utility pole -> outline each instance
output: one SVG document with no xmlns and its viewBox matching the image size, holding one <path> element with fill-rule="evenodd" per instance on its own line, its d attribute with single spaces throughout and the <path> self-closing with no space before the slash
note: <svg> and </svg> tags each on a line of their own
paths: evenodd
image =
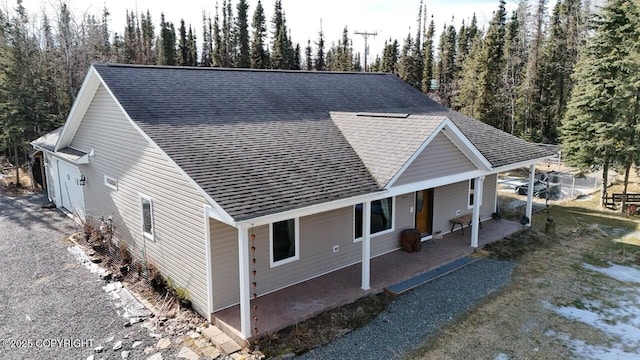
<svg viewBox="0 0 640 360">
<path fill-rule="evenodd" d="M 364 57 L 364 72 L 367 72 L 367 58 L 369 49 L 368 46 L 368 40 L 369 36 L 373 36 L 373 37 L 377 36 L 377 32 L 371 32 L 365 31 L 363 32 L 355 31 L 354 34 L 363 36 L 365 44 Z"/>
</svg>

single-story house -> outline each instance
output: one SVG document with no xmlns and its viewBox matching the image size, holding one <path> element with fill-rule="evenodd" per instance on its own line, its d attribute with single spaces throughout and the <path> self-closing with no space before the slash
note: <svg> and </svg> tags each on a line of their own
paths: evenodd
<svg viewBox="0 0 640 360">
<path fill-rule="evenodd" d="M 261 296 L 355 264 L 362 264 L 361 289 L 370 289 L 370 259 L 399 249 L 401 231 L 416 227 L 424 239 L 449 232 L 451 218 L 472 214 L 471 247 L 478 247 L 478 222 L 488 220 L 496 210 L 497 173 L 533 164 L 553 154 L 548 150 L 441 106 L 391 74 L 253 70 L 93 64 L 63 127 L 31 143 L 44 153 L 49 199 L 79 219 L 110 218 L 117 236 L 126 241 L 133 254 L 151 261 L 178 286 L 188 289 L 194 308 L 208 319 L 217 311 L 240 304 L 241 325 L 237 331 L 246 339 L 251 337 L 250 300 L 254 293 Z M 254 266 L 259 278 L 254 289 L 252 279 Z M 526 214 L 531 218 L 531 196 Z"/>
</svg>

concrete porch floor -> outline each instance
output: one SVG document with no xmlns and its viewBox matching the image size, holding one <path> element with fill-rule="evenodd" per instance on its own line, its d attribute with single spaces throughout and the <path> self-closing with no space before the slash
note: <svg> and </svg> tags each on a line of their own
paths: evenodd
<svg viewBox="0 0 640 360">
<path fill-rule="evenodd" d="M 407 253 L 399 250 L 371 259 L 371 289 L 367 291 L 361 290 L 361 264 L 359 263 L 257 298 L 258 337 L 311 318 L 325 311 L 350 303 L 369 294 L 382 292 L 385 288 L 473 253 L 474 249 L 470 247 L 471 228 L 464 228 L 464 236 L 458 226 L 456 231 L 445 235 L 440 239 L 423 242 L 421 251 L 416 253 Z M 499 240 L 522 229 L 522 225 L 516 222 L 504 220 L 490 220 L 482 223 L 483 228 L 479 232 L 480 247 Z M 239 338 L 240 312 L 238 305 L 213 313 L 215 324 L 235 338 Z M 255 304 L 252 300 L 252 309 Z"/>
</svg>

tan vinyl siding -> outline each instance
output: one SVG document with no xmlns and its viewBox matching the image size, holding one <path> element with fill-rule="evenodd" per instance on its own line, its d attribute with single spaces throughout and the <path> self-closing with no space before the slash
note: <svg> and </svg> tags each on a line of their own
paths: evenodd
<svg viewBox="0 0 640 360">
<path fill-rule="evenodd" d="M 176 285 L 188 289 L 194 306 L 202 315 L 208 315 L 205 247 L 204 198 L 171 163 L 134 128 L 102 85 L 98 89 L 70 146 L 86 152 L 95 151 L 88 165 L 80 165 L 80 171 L 88 178 L 84 189 L 86 213 L 92 217 L 112 217 L 116 235 L 127 242 L 133 256 L 140 258 L 145 250 L 148 259 L 157 265 L 163 274 L 172 278 Z M 155 230 L 155 242 L 144 238 L 142 232 L 139 193 L 151 197 L 153 202 L 153 222 Z M 105 175 L 117 180 L 118 190 L 114 190 L 103 184 Z"/>
<path fill-rule="evenodd" d="M 396 181 L 393 186 L 403 185 L 450 175 L 478 169 L 476 167 L 460 149 L 443 134 L 439 133 L 415 159 Z"/>
<path fill-rule="evenodd" d="M 238 245 L 238 230 L 235 228 L 210 218 L 211 255 L 212 259 L 213 306 L 214 311 L 239 302 L 239 268 Z"/>
<path fill-rule="evenodd" d="M 445 233 L 450 232 L 451 226 L 449 220 L 457 216 L 469 214 L 473 212 L 473 208 L 468 208 L 468 191 L 469 183 L 468 180 L 436 188 L 434 192 L 434 216 L 433 227 L 434 233 L 440 232 Z M 485 178 L 484 183 L 482 204 L 480 210 L 480 218 L 483 220 L 489 219 L 494 211 L 495 207 L 496 175 L 490 175 Z M 460 215 L 456 215 L 456 210 L 460 210 Z"/>
<path fill-rule="evenodd" d="M 362 261 L 362 242 L 353 242 L 354 212 L 352 206 L 304 217 L 299 219 L 300 229 L 300 260 L 270 268 L 269 225 L 254 228 L 256 250 L 257 292 L 261 295 Z M 239 303 L 237 230 L 211 219 L 212 259 L 214 309 L 218 310 Z M 399 235 L 402 230 L 413 227 L 413 215 L 410 211 L 414 201 L 413 193 L 396 197 L 395 210 L 395 226 L 393 232 L 371 237 L 372 257 L 400 248 Z M 338 245 L 340 250 L 336 253 L 332 252 L 334 245 Z M 352 286 L 360 287 L 359 278 Z"/>
</svg>

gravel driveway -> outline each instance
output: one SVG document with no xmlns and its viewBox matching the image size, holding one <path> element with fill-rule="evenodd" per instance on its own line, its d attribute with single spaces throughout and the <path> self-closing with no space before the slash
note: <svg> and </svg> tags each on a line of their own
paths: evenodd
<svg viewBox="0 0 640 360">
<path fill-rule="evenodd" d="M 404 358 L 445 325 L 476 305 L 481 299 L 509 283 L 515 264 L 511 262 L 488 259 L 483 259 L 399 296 L 381 313 L 370 323 L 329 343 L 299 357 L 301 359 L 385 359 Z"/>
<path fill-rule="evenodd" d="M 157 339 L 150 337 L 149 331 L 138 323 L 128 327 L 123 326 L 127 320 L 118 315 L 115 306 L 102 288 L 105 283 L 76 261 L 66 248 L 71 245 L 62 236 L 76 231 L 78 227 L 72 220 L 58 211 L 39 209 L 47 200 L 39 194 L 14 198 L 0 195 L 0 359 L 84 359 L 94 354 L 94 348 L 102 346 L 104 350 L 94 355 L 96 359 L 122 359 L 127 353 L 131 359 L 147 358 L 159 351 L 144 353 L 145 348 L 156 345 Z M 177 351 L 172 346 L 161 352 L 166 358 L 173 358 Z M 117 341 L 122 341 L 122 349 L 113 350 Z"/>
</svg>

